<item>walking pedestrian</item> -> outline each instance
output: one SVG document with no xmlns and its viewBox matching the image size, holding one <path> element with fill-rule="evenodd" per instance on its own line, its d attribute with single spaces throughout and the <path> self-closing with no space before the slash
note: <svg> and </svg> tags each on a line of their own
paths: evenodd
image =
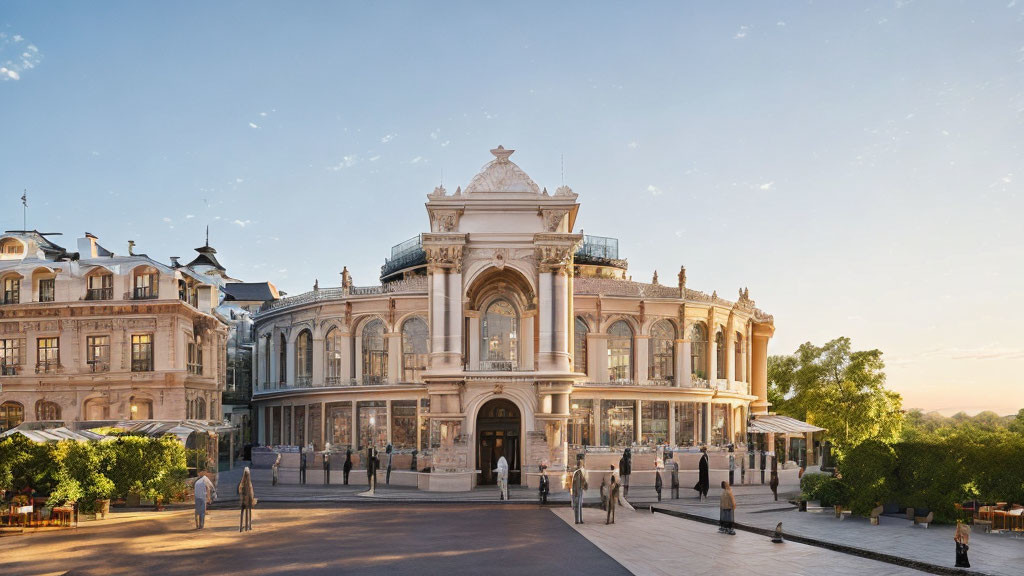
<svg viewBox="0 0 1024 576">
<path fill-rule="evenodd" d="M 251 523 L 252 509 L 256 503 L 256 500 L 253 487 L 251 480 L 251 475 L 249 467 L 245 467 L 237 491 L 239 495 L 241 511 L 239 532 L 246 531 L 251 531 Z"/>
<path fill-rule="evenodd" d="M 272 466 L 272 485 L 275 486 L 279 483 L 279 470 L 281 459 L 281 454 L 277 454 L 274 464 Z"/>
<path fill-rule="evenodd" d="M 344 485 L 349 485 L 349 474 L 353 466 L 351 456 L 352 458 L 352 453 L 351 448 L 346 448 L 346 458 L 343 467 L 343 479 Z"/>
<path fill-rule="evenodd" d="M 390 477 L 392 469 L 392 465 L 393 447 L 391 443 L 386 444 L 387 463 L 386 466 L 386 485 L 390 485 Z"/>
<path fill-rule="evenodd" d="M 778 501 L 778 492 L 779 480 L 777 459 L 773 453 L 771 459 L 771 467 L 770 488 L 773 494 L 774 500 Z"/>
<path fill-rule="evenodd" d="M 734 485 L 735 461 L 734 447 L 733 444 L 729 444 L 728 450 L 729 454 L 728 456 L 729 468 L 729 486 Z"/>
<path fill-rule="evenodd" d="M 376 481 L 376 474 L 378 461 L 376 448 L 371 445 L 367 450 L 367 461 L 366 466 L 369 490 L 371 493 L 375 493 Z"/>
<path fill-rule="evenodd" d="M 299 483 L 303 485 L 306 484 L 306 478 L 307 464 L 306 460 L 307 454 L 304 449 L 300 449 L 299 457 Z"/>
<path fill-rule="evenodd" d="M 765 483 L 765 473 L 767 462 L 767 453 L 763 448 L 760 452 L 760 476 L 761 484 L 764 485 Z"/>
<path fill-rule="evenodd" d="M 609 490 L 608 507 L 606 513 L 606 525 L 615 523 L 615 509 L 619 499 L 621 486 L 616 479 L 615 475 L 613 473 L 610 478 Z"/>
<path fill-rule="evenodd" d="M 720 525 L 719 532 L 731 535 L 735 535 L 735 531 L 733 527 L 734 521 L 734 514 L 736 505 L 734 496 L 731 487 L 726 481 L 722 481 L 721 486 L 723 491 L 721 496 L 720 509 Z"/>
<path fill-rule="evenodd" d="M 619 478 L 621 489 L 622 489 L 623 499 L 627 499 L 629 490 L 631 471 L 631 449 L 627 447 L 624 451 L 623 455 L 620 459 L 619 464 Z"/>
<path fill-rule="evenodd" d="M 955 563 L 955 567 L 969 568 L 970 564 L 968 558 L 968 545 L 970 534 L 970 527 L 958 521 L 956 527 L 954 539 L 956 544 Z"/>
<path fill-rule="evenodd" d="M 322 454 L 323 459 L 322 463 L 324 475 L 324 485 L 330 485 L 330 457 L 331 455 L 330 450 L 325 450 Z"/>
<path fill-rule="evenodd" d="M 698 466 L 698 482 L 694 485 L 694 490 L 698 491 L 701 502 L 705 501 L 709 490 L 709 459 L 706 447 L 701 447 L 701 455 Z"/>
<path fill-rule="evenodd" d="M 498 460 L 496 469 L 494 471 L 497 475 L 497 482 L 499 490 L 499 499 L 503 501 L 508 500 L 508 477 L 509 467 L 506 459 L 503 454 Z"/>
<path fill-rule="evenodd" d="M 679 468 L 678 464 L 674 459 L 674 455 L 671 451 L 666 453 L 665 467 L 670 476 L 671 498 L 674 499 L 679 499 Z"/>
<path fill-rule="evenodd" d="M 655 471 L 655 488 L 657 495 L 658 502 L 660 503 L 662 498 L 662 479 L 660 470 L 656 468 Z"/>
<path fill-rule="evenodd" d="M 215 499 L 216 495 L 216 490 L 214 484 L 207 476 L 205 472 L 200 472 L 194 484 L 195 515 L 196 529 L 204 529 L 207 503 Z"/>
<path fill-rule="evenodd" d="M 571 478 L 570 487 L 571 504 L 574 510 L 574 518 L 576 524 L 583 524 L 583 517 L 582 513 L 584 492 L 588 486 L 585 469 L 583 468 L 584 454 L 577 454 L 576 458 L 577 462 Z"/>
</svg>

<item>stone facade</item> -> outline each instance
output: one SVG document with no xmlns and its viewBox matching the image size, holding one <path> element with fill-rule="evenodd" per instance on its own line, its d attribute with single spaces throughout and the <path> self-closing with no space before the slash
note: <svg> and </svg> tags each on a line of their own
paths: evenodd
<svg viewBox="0 0 1024 576">
<path fill-rule="evenodd" d="M 398 281 L 370 287 L 354 287 L 346 270 L 341 288 L 327 288 L 266 304 L 256 318 L 257 345 L 254 393 L 259 443 L 313 445 L 322 450 L 327 443 L 359 449 L 392 441 L 401 453 L 418 448 L 420 467 L 433 466 L 435 471 L 464 472 L 486 482 L 495 455 L 505 455 L 516 472 L 512 480 L 526 483 L 544 462 L 553 470 L 563 470 L 575 451 L 609 452 L 631 444 L 639 448 L 743 442 L 748 414 L 767 412 L 767 343 L 774 329 L 772 318 L 757 309 L 744 288 L 735 302 L 687 288 L 684 268 L 674 286 L 630 281 L 616 252 L 583 258 L 589 238 L 575 232 L 578 195 L 564 185 L 553 194 L 535 184 L 509 157 L 513 151 L 499 147 L 491 151 L 495 158 L 464 188 L 451 193 L 441 186 L 426 197 L 430 229 L 419 238 L 425 264 Z"/>
</svg>

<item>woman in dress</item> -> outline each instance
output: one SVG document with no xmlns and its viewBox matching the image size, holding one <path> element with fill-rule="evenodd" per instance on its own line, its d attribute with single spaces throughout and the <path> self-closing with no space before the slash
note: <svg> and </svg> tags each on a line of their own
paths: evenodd
<svg viewBox="0 0 1024 576">
<path fill-rule="evenodd" d="M 954 539 L 956 544 L 955 566 L 960 567 L 969 568 L 970 564 L 968 558 L 968 544 L 970 533 L 970 529 L 968 525 L 958 522 L 956 527 Z"/>
<path fill-rule="evenodd" d="M 251 480 L 251 475 L 249 467 L 245 467 L 243 473 L 240 483 L 237 490 L 240 498 L 241 513 L 240 522 L 240 532 L 244 531 L 251 531 L 251 519 L 252 509 L 256 502 L 253 486 Z"/>
</svg>

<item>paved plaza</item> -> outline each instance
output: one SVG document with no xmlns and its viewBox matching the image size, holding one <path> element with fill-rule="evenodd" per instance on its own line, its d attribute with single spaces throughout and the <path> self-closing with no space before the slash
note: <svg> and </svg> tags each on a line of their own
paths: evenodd
<svg viewBox="0 0 1024 576">
<path fill-rule="evenodd" d="M 213 510 L 203 531 L 193 530 L 192 511 L 117 513 L 110 520 L 84 523 L 75 531 L 63 530 L 0 538 L 0 573 L 6 576 L 70 574 L 75 575 L 177 575 L 218 574 L 222 575 L 295 574 L 548 574 L 615 575 L 629 572 L 546 509 L 535 506 L 449 505 L 384 505 L 270 508 L 260 505 L 254 513 L 252 532 L 239 535 L 237 510 Z"/>
</svg>

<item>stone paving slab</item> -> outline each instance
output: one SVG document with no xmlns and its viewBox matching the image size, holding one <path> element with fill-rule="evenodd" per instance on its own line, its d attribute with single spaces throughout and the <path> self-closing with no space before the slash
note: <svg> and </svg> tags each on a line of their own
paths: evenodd
<svg viewBox="0 0 1024 576">
<path fill-rule="evenodd" d="M 783 510 L 771 508 L 779 503 L 758 501 L 745 503 L 740 498 L 736 514 L 736 522 L 764 530 L 773 530 L 778 522 L 783 522 L 783 532 L 831 544 L 853 547 L 871 553 L 885 554 L 952 569 L 954 562 L 953 526 L 933 524 L 926 529 L 902 518 L 883 516 L 878 526 L 872 526 L 866 518 L 848 517 L 842 520 L 836 519 L 830 510 L 819 512 L 800 512 L 791 507 Z M 1009 534 L 986 534 L 974 532 L 971 537 L 969 554 L 972 566 L 968 572 L 998 576 L 1018 576 L 1024 572 L 1024 540 Z M 664 502 L 659 507 L 695 515 L 717 521 L 719 513 L 717 497 L 711 497 L 707 503 L 700 503 L 695 500 Z"/>
<path fill-rule="evenodd" d="M 615 525 L 604 525 L 604 512 L 597 509 L 584 509 L 584 525 L 574 525 L 572 512 L 568 507 L 552 508 L 554 514 L 636 575 L 675 576 L 682 574 L 694 575 L 773 574 L 792 576 L 863 576 L 910 576 L 923 574 L 916 570 L 795 543 L 773 544 L 768 538 L 740 531 L 734 536 L 719 534 L 715 527 L 662 514 L 652 514 L 645 509 L 635 512 L 617 511 Z"/>
</svg>

